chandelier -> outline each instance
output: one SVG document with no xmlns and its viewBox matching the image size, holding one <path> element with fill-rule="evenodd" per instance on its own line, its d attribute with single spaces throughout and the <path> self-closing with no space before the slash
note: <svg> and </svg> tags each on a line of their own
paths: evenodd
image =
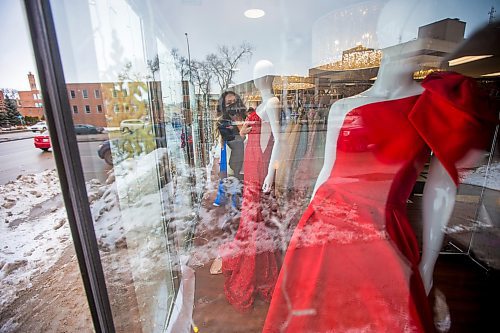
<svg viewBox="0 0 500 333">
<path fill-rule="evenodd" d="M 314 79 L 310 77 L 294 76 L 279 76 L 274 78 L 273 85 L 273 89 L 278 90 L 303 90 L 310 89 L 315 87 L 314 83 Z"/>
<path fill-rule="evenodd" d="M 361 45 L 357 45 L 356 47 L 346 50 L 342 52 L 342 59 L 338 61 L 319 66 L 318 68 L 322 70 L 335 71 L 353 70 L 379 67 L 382 55 L 382 51 L 369 48 L 367 48 Z"/>
</svg>

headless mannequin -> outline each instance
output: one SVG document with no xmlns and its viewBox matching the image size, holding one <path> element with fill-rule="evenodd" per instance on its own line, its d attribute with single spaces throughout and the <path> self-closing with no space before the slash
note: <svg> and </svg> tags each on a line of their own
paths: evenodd
<svg viewBox="0 0 500 333">
<path fill-rule="evenodd" d="M 328 178 L 335 163 L 338 136 L 346 115 L 351 110 L 366 104 L 403 98 L 420 94 L 423 90 L 421 86 L 413 80 L 413 73 L 417 65 L 405 56 L 405 43 L 383 49 L 383 57 L 375 83 L 371 88 L 355 96 L 340 100 L 333 104 L 330 109 L 327 130 L 324 165 L 318 177 L 313 193 L 313 197 L 317 190 Z M 423 194 L 423 237 L 422 256 L 419 268 L 427 295 L 432 287 L 434 266 L 440 251 L 444 235 L 444 228 L 448 223 L 454 206 L 456 193 L 456 185 L 443 166 L 437 158 L 432 158 L 428 175 Z"/>
<path fill-rule="evenodd" d="M 271 135 L 274 137 L 274 141 L 267 174 L 262 187 L 263 192 L 267 193 L 271 190 L 275 175 L 275 171 L 279 166 L 279 159 L 281 147 L 281 140 L 279 124 L 280 116 L 279 100 L 274 95 L 272 91 L 272 84 L 274 77 L 270 75 L 273 71 L 273 67 L 272 63 L 266 60 L 261 60 L 254 66 L 254 84 L 261 94 L 262 99 L 262 103 L 257 107 L 256 112 L 262 121 L 261 123 L 260 146 L 263 152 L 266 148 L 268 143 L 271 139 Z"/>
</svg>

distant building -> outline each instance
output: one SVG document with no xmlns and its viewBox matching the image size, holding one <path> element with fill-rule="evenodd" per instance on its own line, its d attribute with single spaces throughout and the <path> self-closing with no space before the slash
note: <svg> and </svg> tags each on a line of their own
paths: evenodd
<svg viewBox="0 0 500 333">
<path fill-rule="evenodd" d="M 23 116 L 36 117 L 40 119 L 44 118 L 44 110 L 42 98 L 41 94 L 37 87 L 34 75 L 30 71 L 28 74 L 28 79 L 30 87 L 29 91 L 18 91 L 19 98 L 18 103 L 18 109 L 19 113 Z"/>
<path fill-rule="evenodd" d="M 115 127 L 119 126 L 121 121 L 127 119 L 136 119 L 149 120 L 149 105 L 153 104 L 151 98 L 150 87 L 149 83 L 141 81 L 134 81 L 132 82 L 118 82 L 100 83 L 102 92 L 105 110 L 105 119 L 108 127 Z M 156 104 L 159 110 L 162 108 L 161 98 Z"/>
<path fill-rule="evenodd" d="M 107 126 L 106 117 L 106 108 L 103 95 L 103 88 L 101 83 L 68 83 L 66 84 L 71 113 L 75 124 L 90 124 L 96 126 L 105 127 Z"/>
</svg>

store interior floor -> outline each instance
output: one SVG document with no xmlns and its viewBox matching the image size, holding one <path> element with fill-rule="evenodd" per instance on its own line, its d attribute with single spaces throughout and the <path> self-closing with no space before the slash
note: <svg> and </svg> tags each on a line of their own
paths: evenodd
<svg viewBox="0 0 500 333">
<path fill-rule="evenodd" d="M 454 333 L 485 332 L 500 332 L 500 322 L 497 318 L 497 310 L 500 303 L 500 271 L 486 266 L 484 262 L 476 261 L 472 253 L 458 251 L 461 244 L 452 237 L 446 237 L 444 251 L 438 259 L 435 270 L 434 288 L 438 289 L 445 295 L 451 318 L 451 327 L 448 332 Z M 194 267 L 196 276 L 193 321 L 201 333 L 261 332 L 269 304 L 257 298 L 252 309 L 246 313 L 241 313 L 234 309 L 226 300 L 223 289 L 224 279 L 222 274 L 214 275 L 210 273 L 211 260 L 205 264 Z M 421 196 L 414 196 L 408 206 L 410 219 L 416 224 L 419 219 Z M 228 231 L 220 230 L 210 231 L 199 229 L 196 239 L 208 244 L 212 238 L 220 239 L 220 234 Z M 222 219 L 227 212 L 223 206 L 216 208 L 209 208 L 216 219 Z M 461 208 L 459 201 L 457 209 L 467 209 L 467 205 Z M 434 298 L 432 292 L 430 298 L 431 304 Z M 210 206 L 208 201 L 204 207 Z"/>
</svg>

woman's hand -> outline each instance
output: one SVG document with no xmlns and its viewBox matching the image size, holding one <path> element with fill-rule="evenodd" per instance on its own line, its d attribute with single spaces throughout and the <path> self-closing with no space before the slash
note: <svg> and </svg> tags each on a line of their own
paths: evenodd
<svg viewBox="0 0 500 333">
<path fill-rule="evenodd" d="M 240 128 L 240 129 L 239 133 L 241 137 L 244 137 L 251 131 L 252 127 L 246 122 L 244 122 Z"/>
</svg>

